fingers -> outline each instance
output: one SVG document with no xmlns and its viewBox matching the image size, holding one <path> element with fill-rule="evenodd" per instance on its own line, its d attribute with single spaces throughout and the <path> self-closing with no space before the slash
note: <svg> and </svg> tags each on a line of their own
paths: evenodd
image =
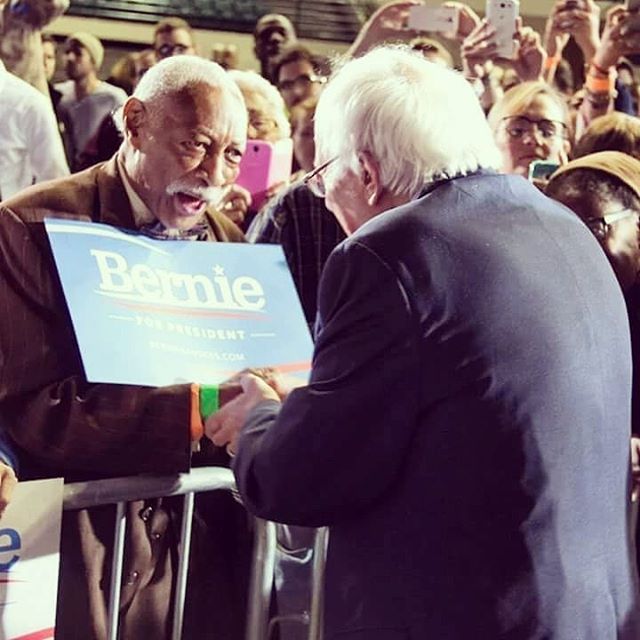
<svg viewBox="0 0 640 640">
<path fill-rule="evenodd" d="M 244 399 L 242 393 L 206 419 L 204 427 L 205 436 L 209 438 L 216 446 L 223 447 L 234 441 L 237 435 L 244 423 L 243 417 L 245 413 L 243 410 Z"/>
<path fill-rule="evenodd" d="M 17 478 L 14 471 L 10 466 L 0 463 L 0 515 L 2 514 L 11 500 L 12 495 L 16 485 L 17 485 Z"/>
<path fill-rule="evenodd" d="M 495 40 L 496 32 L 495 28 L 484 19 L 480 24 L 465 40 L 460 51 L 464 57 L 470 58 L 487 60 L 493 57 L 497 54 L 497 44 Z"/>
<path fill-rule="evenodd" d="M 205 436 L 209 438 L 214 444 L 220 447 L 230 445 L 234 452 L 239 433 L 244 425 L 251 410 L 259 403 L 268 399 L 280 402 L 278 395 L 271 387 L 258 377 L 250 373 L 239 374 L 239 382 L 243 392 L 222 406 L 218 411 L 207 418 L 204 427 Z"/>
</svg>

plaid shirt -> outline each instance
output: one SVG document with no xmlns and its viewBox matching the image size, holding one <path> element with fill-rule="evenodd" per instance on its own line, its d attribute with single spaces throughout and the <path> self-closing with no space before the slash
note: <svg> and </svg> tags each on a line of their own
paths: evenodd
<svg viewBox="0 0 640 640">
<path fill-rule="evenodd" d="M 259 243 L 281 244 L 283 248 L 303 309 L 307 322 L 312 326 L 316 316 L 318 288 L 323 267 L 332 250 L 346 237 L 332 213 L 325 207 L 324 200 L 313 195 L 304 183 L 298 182 L 290 186 L 254 220 L 246 235 L 248 242 Z"/>
</svg>

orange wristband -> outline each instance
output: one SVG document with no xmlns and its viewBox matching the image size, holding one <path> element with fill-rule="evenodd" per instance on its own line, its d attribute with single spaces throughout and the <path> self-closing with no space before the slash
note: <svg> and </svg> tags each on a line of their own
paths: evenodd
<svg viewBox="0 0 640 640">
<path fill-rule="evenodd" d="M 204 427 L 200 411 L 200 386 L 197 384 L 192 384 L 190 390 L 190 434 L 192 442 L 196 442 L 200 440 L 204 434 Z"/>
<path fill-rule="evenodd" d="M 594 93 L 612 93 L 616 83 L 612 75 L 607 78 L 597 77 L 589 73 L 586 78 L 585 85 L 586 89 Z"/>
<path fill-rule="evenodd" d="M 559 63 L 561 59 L 561 56 L 548 56 L 545 60 L 543 66 L 544 70 L 549 70 L 555 68 Z"/>
</svg>

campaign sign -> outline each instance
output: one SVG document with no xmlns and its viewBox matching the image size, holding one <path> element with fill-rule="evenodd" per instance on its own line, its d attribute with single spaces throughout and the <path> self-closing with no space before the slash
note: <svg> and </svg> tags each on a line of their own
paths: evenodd
<svg viewBox="0 0 640 640">
<path fill-rule="evenodd" d="M 94 382 L 160 386 L 182 383 L 218 384 L 244 368 L 273 366 L 288 374 L 308 376 L 312 351 L 312 342 L 281 246 L 159 240 L 100 224 L 47 219 L 45 223 L 79 346 L 87 379 Z"/>
<path fill-rule="evenodd" d="M 56 479 L 20 482 L 15 489 L 11 502 L 0 520 L 0 640 L 50 640 L 54 639 L 59 565 L 59 550 L 62 512 L 63 478 Z"/>
</svg>

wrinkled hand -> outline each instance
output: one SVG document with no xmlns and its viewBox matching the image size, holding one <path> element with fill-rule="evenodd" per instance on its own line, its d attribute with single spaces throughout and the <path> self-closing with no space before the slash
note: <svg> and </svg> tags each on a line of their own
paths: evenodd
<svg viewBox="0 0 640 640">
<path fill-rule="evenodd" d="M 220 212 L 227 216 L 232 221 L 239 226 L 243 223 L 252 201 L 251 194 L 244 188 L 236 184 L 231 184 L 227 189 L 220 201 L 218 205 Z"/>
<path fill-rule="evenodd" d="M 11 500 L 12 495 L 16 485 L 17 485 L 17 478 L 12 467 L 0 462 L 0 516 L 2 514 Z"/>
<path fill-rule="evenodd" d="M 479 16 L 475 12 L 475 11 L 465 4 L 461 2 L 454 1 L 444 2 L 442 6 L 457 9 L 458 13 L 458 30 L 454 33 L 442 33 L 444 37 L 455 40 L 461 43 L 479 26 L 481 21 Z"/>
<path fill-rule="evenodd" d="M 640 438 L 633 436 L 631 438 L 631 458 L 632 480 L 632 501 L 637 501 L 640 497 Z"/>
<path fill-rule="evenodd" d="M 270 400 L 280 401 L 278 394 L 265 382 L 254 374 L 246 373 L 239 376 L 239 381 L 242 388 L 242 393 L 223 406 L 205 421 L 204 430 L 205 435 L 217 446 L 226 446 L 230 454 L 235 454 L 239 434 L 246 421 L 249 414 L 261 401 Z"/>
<path fill-rule="evenodd" d="M 306 384 L 302 379 L 284 374 L 276 368 L 270 367 L 262 367 L 258 368 L 248 368 L 241 371 L 223 384 L 227 385 L 231 392 L 240 386 L 240 380 L 245 375 L 250 374 L 259 378 L 273 389 L 278 395 L 281 401 L 284 401 L 291 391 Z M 224 404 L 221 397 L 221 406 Z"/>
<path fill-rule="evenodd" d="M 518 46 L 515 58 L 510 64 L 523 82 L 540 80 L 547 55 L 543 46 L 540 35 L 530 27 L 523 27 L 520 19 L 518 19 L 516 38 Z"/>
<path fill-rule="evenodd" d="M 463 67 L 463 72 L 466 77 L 482 77 L 483 67 L 497 56 L 497 45 L 495 40 L 496 30 L 491 24 L 484 19 L 478 25 L 465 39 L 461 47 L 461 55 Z"/>
<path fill-rule="evenodd" d="M 570 38 L 570 33 L 561 27 L 563 21 L 557 17 L 565 10 L 565 0 L 558 0 L 555 4 L 545 24 L 543 44 L 548 56 L 552 57 L 561 56 Z"/>
<path fill-rule="evenodd" d="M 583 53 L 585 60 L 590 63 L 600 43 L 599 31 L 600 21 L 600 7 L 592 0 L 581 0 L 582 4 L 577 8 L 571 5 L 567 6 L 567 0 L 554 15 L 554 22 L 558 30 L 571 35 L 579 46 Z"/>
<path fill-rule="evenodd" d="M 391 1 L 376 10 L 363 26 L 351 47 L 349 53 L 353 58 L 363 54 L 373 47 L 387 41 L 410 40 L 418 35 L 418 31 L 406 29 L 409 15 L 409 9 L 413 6 L 421 4 L 419 0 Z"/>
</svg>

